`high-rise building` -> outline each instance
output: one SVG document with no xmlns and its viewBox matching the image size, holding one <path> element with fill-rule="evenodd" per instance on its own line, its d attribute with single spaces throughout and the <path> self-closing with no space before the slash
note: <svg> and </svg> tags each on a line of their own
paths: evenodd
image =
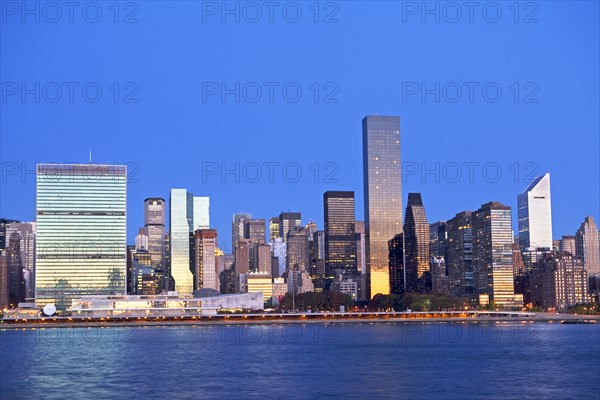
<svg viewBox="0 0 600 400">
<path fill-rule="evenodd" d="M 210 204 L 209 197 L 203 196 L 193 196 L 193 212 L 192 229 L 192 233 L 199 229 L 209 229 L 210 225 Z"/>
<path fill-rule="evenodd" d="M 357 272 L 363 275 L 367 274 L 366 249 L 366 244 L 365 225 L 364 221 L 355 221 L 356 252 L 357 266 Z"/>
<path fill-rule="evenodd" d="M 324 208 L 324 228 L 325 250 L 325 275 L 329 278 L 334 278 L 337 274 L 338 269 L 344 270 L 346 274 L 353 276 L 357 276 L 356 251 L 355 224 L 355 211 L 354 192 L 350 191 L 326 191 L 323 196 Z"/>
<path fill-rule="evenodd" d="M 249 272 L 247 275 L 247 293 L 256 292 L 262 292 L 264 302 L 270 302 L 273 294 L 272 278 L 269 272 Z"/>
<path fill-rule="evenodd" d="M 367 269 L 370 276 L 370 295 L 372 299 L 377 293 L 390 294 L 389 284 L 388 242 L 397 234 L 402 232 L 402 184 L 400 146 L 400 118 L 396 116 L 366 116 L 362 122 L 363 150 L 364 210 L 366 234 Z"/>
<path fill-rule="evenodd" d="M 297 228 L 301 227 L 301 213 L 297 212 L 282 212 L 279 216 L 279 236 L 284 240 L 282 241 L 287 242 L 287 236 L 290 231 L 293 231 Z"/>
<path fill-rule="evenodd" d="M 38 164 L 36 179 L 36 209 L 37 217 L 35 295 L 37 306 L 54 303 L 59 310 L 69 307 L 73 299 L 88 295 L 110 295 L 126 293 L 126 206 L 127 168 L 121 165 L 76 164 Z"/>
<path fill-rule="evenodd" d="M 312 264 L 315 270 L 310 272 L 313 277 L 323 277 L 325 274 L 325 233 L 323 230 L 319 230 L 313 233 Z"/>
<path fill-rule="evenodd" d="M 261 243 L 265 243 L 266 237 L 266 228 L 264 219 L 244 219 L 243 222 L 244 235 L 243 238 L 250 240 L 253 244 Z"/>
<path fill-rule="evenodd" d="M 220 290 L 219 279 L 219 274 L 217 270 L 217 262 L 216 258 L 217 248 L 217 231 L 214 229 L 199 229 L 194 232 L 195 248 L 195 271 L 194 275 L 195 279 L 194 286 L 195 290 L 206 288 Z"/>
<path fill-rule="evenodd" d="M 26 284 L 23 271 L 24 272 L 21 249 L 20 247 L 21 243 L 19 232 L 14 231 L 11 233 L 7 231 L 6 257 L 8 266 L 8 288 L 9 306 L 12 308 L 16 308 L 18 304 L 25 301 L 26 295 Z"/>
<path fill-rule="evenodd" d="M 166 201 L 162 198 L 146 198 L 144 201 L 144 226 L 145 232 L 148 238 L 148 250 L 151 255 L 152 263 L 156 274 L 159 275 L 159 290 L 165 289 L 166 266 L 165 253 L 165 235 Z"/>
<path fill-rule="evenodd" d="M 477 295 L 485 295 L 497 305 L 506 306 L 513 306 L 515 302 L 512 251 L 511 208 L 497 202 L 490 202 L 481 206 L 481 208 L 472 214 L 473 232 L 473 266 L 476 291 Z"/>
<path fill-rule="evenodd" d="M 447 256 L 446 247 L 447 236 L 446 225 L 446 221 L 439 221 L 434 223 L 430 224 L 430 254 L 437 257 L 444 257 L 444 260 Z"/>
<path fill-rule="evenodd" d="M 563 235 L 559 245 L 559 251 L 562 253 L 569 253 L 572 255 L 576 255 L 576 237 L 573 235 Z"/>
<path fill-rule="evenodd" d="M 543 255 L 542 259 L 538 262 L 529 275 L 529 285 L 531 289 L 531 301 L 533 305 L 541 307 L 544 309 L 553 308 L 557 311 L 566 311 L 569 307 L 579 304 L 589 302 L 588 289 L 588 277 L 583 265 L 582 260 L 569 253 L 548 252 Z"/>
<path fill-rule="evenodd" d="M 244 221 L 252 218 L 252 214 L 246 213 L 237 213 L 233 214 L 232 221 L 232 252 L 234 252 L 237 246 L 237 243 L 244 238 Z"/>
<path fill-rule="evenodd" d="M 286 242 L 287 252 L 286 263 L 287 261 L 286 270 L 288 272 L 292 270 L 303 271 L 307 271 L 309 264 L 308 239 L 307 233 L 305 229 L 300 226 L 292 231 L 288 232 L 288 241 Z"/>
<path fill-rule="evenodd" d="M 235 270 L 237 275 L 244 275 L 250 271 L 250 253 L 252 245 L 250 241 L 244 239 L 240 239 L 237 243 L 235 250 Z"/>
<path fill-rule="evenodd" d="M 430 227 L 427 220 L 421 196 L 419 193 L 409 193 L 404 223 L 404 244 L 405 290 L 411 292 L 424 292 L 431 289 L 430 260 L 429 246 L 430 238 Z"/>
<path fill-rule="evenodd" d="M 457 214 L 447 222 L 446 228 L 448 236 L 447 243 L 447 254 L 446 265 L 449 277 L 449 290 L 456 296 L 468 296 L 474 294 L 473 259 L 473 237 L 472 214 L 470 211 L 464 211 Z"/>
<path fill-rule="evenodd" d="M 193 293 L 194 283 L 194 277 L 191 268 L 193 261 L 190 257 L 190 237 L 193 227 L 193 194 L 184 189 L 171 189 L 170 196 L 170 207 L 169 211 L 170 229 L 169 233 L 170 237 L 170 270 L 171 276 L 175 283 L 174 289 L 181 295 L 188 295 Z"/>
<path fill-rule="evenodd" d="M 8 224 L 13 223 L 19 222 L 20 221 L 3 218 L 0 218 L 0 250 L 5 250 L 7 244 L 6 227 Z"/>
<path fill-rule="evenodd" d="M 390 292 L 393 294 L 402 294 L 405 292 L 405 288 L 404 284 L 405 280 L 404 257 L 404 248 L 403 233 L 395 235 L 388 243 L 389 255 L 390 287 Z"/>
<path fill-rule="evenodd" d="M 0 249 L 0 310 L 8 309 L 9 305 L 9 289 L 8 278 L 9 274 L 8 269 L 8 264 L 6 258 L 6 249 Z"/>
<path fill-rule="evenodd" d="M 550 183 L 550 173 L 544 175 L 536 178 L 527 188 L 524 192 L 518 195 L 518 218 L 519 244 L 523 250 L 530 249 L 546 249 L 551 250 L 553 245 L 552 240 L 552 227 L 551 206 Z"/>
<path fill-rule="evenodd" d="M 135 240 L 135 250 L 138 251 L 142 250 L 148 252 L 148 237 L 146 234 L 145 228 L 140 228 L 138 231 L 138 235 L 136 235 Z"/>
<path fill-rule="evenodd" d="M 271 248 L 269 244 L 260 243 L 259 244 L 255 244 L 250 248 L 251 254 L 250 259 L 252 260 L 251 267 L 251 271 L 254 272 L 266 273 L 271 274 L 272 272 L 272 261 Z"/>
<path fill-rule="evenodd" d="M 280 236 L 269 243 L 270 247 L 271 247 L 272 257 L 277 259 L 277 273 L 273 273 L 273 277 L 280 277 L 284 275 L 286 271 L 287 261 L 287 245 Z M 272 266 L 273 270 L 275 270 L 275 266 Z"/>
<path fill-rule="evenodd" d="M 25 281 L 25 298 L 34 299 L 35 281 L 34 283 L 35 271 L 35 256 L 36 234 L 36 222 L 13 222 L 6 225 L 6 236 L 9 240 L 14 233 L 16 233 L 19 241 L 21 268 L 23 271 L 23 278 Z"/>
<path fill-rule="evenodd" d="M 272 242 L 275 238 L 280 237 L 279 234 L 279 218 L 277 217 L 273 217 L 269 219 L 269 241 Z"/>
<path fill-rule="evenodd" d="M 600 237 L 598 228 L 592 216 L 587 216 L 576 233 L 576 255 L 583 259 L 584 267 L 589 276 L 600 276 Z"/>
</svg>

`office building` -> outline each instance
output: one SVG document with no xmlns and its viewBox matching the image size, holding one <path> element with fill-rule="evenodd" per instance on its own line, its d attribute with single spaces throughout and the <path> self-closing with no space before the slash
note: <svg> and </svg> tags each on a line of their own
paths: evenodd
<svg viewBox="0 0 600 400">
<path fill-rule="evenodd" d="M 273 217 L 269 219 L 269 241 L 271 242 L 275 240 L 273 239 L 280 237 L 279 234 L 279 217 Z"/>
<path fill-rule="evenodd" d="M 583 259 L 584 267 L 589 276 L 600 276 L 600 237 L 598 229 L 592 216 L 587 216 L 576 233 L 576 255 Z"/>
<path fill-rule="evenodd" d="M 117 295 L 126 293 L 126 209 L 127 167 L 122 165 L 76 164 L 38 164 L 36 168 L 36 211 L 37 217 L 35 293 L 36 303 L 39 307 L 53 302 L 60 311 L 66 309 L 74 298 L 90 295 Z"/>
<path fill-rule="evenodd" d="M 477 294 L 482 298 L 486 298 L 500 306 L 515 306 L 512 248 L 511 208 L 497 202 L 490 202 L 481 206 L 481 208 L 472 214 L 473 234 L 473 260 L 474 282 Z"/>
<path fill-rule="evenodd" d="M 232 252 L 236 250 L 237 244 L 240 240 L 244 238 L 244 221 L 247 220 L 252 219 L 252 214 L 246 213 L 237 213 L 233 214 L 232 221 Z"/>
<path fill-rule="evenodd" d="M 261 243 L 265 243 L 266 239 L 266 227 L 264 219 L 244 219 L 243 222 L 244 235 L 243 238 L 249 240 L 254 244 Z"/>
<path fill-rule="evenodd" d="M 427 220 L 421 196 L 419 193 L 409 193 L 404 223 L 404 247 L 405 275 L 406 279 L 405 284 L 405 290 L 411 292 L 425 292 L 431 289 L 430 260 L 429 248 L 430 236 L 430 227 Z"/>
<path fill-rule="evenodd" d="M 146 198 L 144 201 L 144 226 L 145 232 L 148 238 L 148 250 L 151 255 L 152 261 L 152 265 L 160 278 L 160 290 L 165 289 L 165 279 L 166 275 L 165 244 L 166 227 L 165 223 L 166 213 L 166 201 L 162 198 Z"/>
<path fill-rule="evenodd" d="M 355 211 L 354 192 L 348 191 L 329 191 L 324 193 L 323 199 L 324 205 L 324 225 L 325 253 L 325 276 L 332 279 L 336 274 L 336 270 L 344 270 L 346 275 L 357 276 L 356 251 L 355 222 Z"/>
<path fill-rule="evenodd" d="M 263 301 L 266 303 L 271 301 L 273 293 L 273 288 L 272 277 L 270 273 L 264 272 L 249 272 L 247 275 L 247 292 L 250 293 L 258 292 L 262 292 L 263 296 Z"/>
<path fill-rule="evenodd" d="M 569 253 L 550 252 L 552 253 L 545 253 L 543 257 L 533 269 L 529 277 L 530 281 L 529 285 L 531 290 L 531 303 L 546 310 L 551 309 L 562 312 L 577 304 L 588 303 L 590 300 L 588 294 L 588 276 L 581 260 Z"/>
<path fill-rule="evenodd" d="M 575 255 L 577 254 L 576 249 L 576 237 L 573 235 L 563 235 L 560 241 L 559 246 L 559 251 L 562 253 L 570 253 L 571 255 Z"/>
<path fill-rule="evenodd" d="M 388 250 L 390 281 L 390 290 L 391 294 L 395 294 L 402 295 L 405 291 L 405 286 L 404 251 L 404 244 L 403 233 L 394 236 L 394 238 L 388 242 Z"/>
<path fill-rule="evenodd" d="M 447 242 L 447 253 L 446 266 L 448 271 L 450 292 L 456 296 L 469 296 L 474 294 L 473 257 L 473 237 L 472 214 L 470 211 L 464 211 L 457 214 L 447 222 L 446 228 L 448 237 Z"/>
<path fill-rule="evenodd" d="M 400 118 L 396 116 L 366 116 L 362 122 L 364 199 L 364 209 L 366 236 L 367 267 L 370 278 L 370 295 L 372 299 L 377 293 L 390 294 L 389 282 L 388 241 L 393 239 L 395 235 L 402 232 L 402 184 L 400 146 Z"/>
<path fill-rule="evenodd" d="M 194 232 L 195 250 L 195 271 L 194 276 L 195 280 L 194 285 L 194 290 L 205 289 L 203 288 L 213 289 L 217 291 L 220 289 L 219 280 L 219 274 L 217 270 L 217 259 L 216 255 L 217 251 L 217 231 L 214 229 L 199 229 Z"/>
<path fill-rule="evenodd" d="M 35 283 L 35 256 L 36 234 L 36 222 L 13 222 L 6 225 L 6 232 L 7 244 L 11 237 L 19 242 L 20 260 L 23 278 L 25 282 L 25 298 L 30 299 L 34 299 Z M 12 236 L 16 233 L 16 237 Z"/>
<path fill-rule="evenodd" d="M 282 241 L 287 242 L 287 236 L 290 231 L 293 231 L 297 228 L 301 227 L 301 213 L 297 212 L 282 212 L 279 216 L 279 236 L 284 240 Z"/>
<path fill-rule="evenodd" d="M 550 173 L 544 175 L 536 178 L 527 188 L 523 193 L 519 194 L 517 199 L 518 205 L 518 220 L 519 242 L 522 250 L 531 249 L 544 249 L 551 250 L 553 246 L 552 239 L 551 195 L 550 194 Z"/>
</svg>

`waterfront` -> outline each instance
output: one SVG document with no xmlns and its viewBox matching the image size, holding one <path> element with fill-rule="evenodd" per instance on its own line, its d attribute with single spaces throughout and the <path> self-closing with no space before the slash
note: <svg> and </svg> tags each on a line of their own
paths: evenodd
<svg viewBox="0 0 600 400">
<path fill-rule="evenodd" d="M 4 399 L 39 398 L 117 398 L 125 396 L 144 398 L 307 398 L 438 398 L 451 399 L 474 398 L 534 398 L 538 399 L 597 398 L 600 391 L 600 325 L 566 325 L 558 323 L 522 322 L 462 322 L 401 324 L 396 322 L 327 324 L 250 324 L 159 327 L 140 327 L 136 326 L 22 330 L 2 330 L 0 341 L 0 397 Z"/>
</svg>

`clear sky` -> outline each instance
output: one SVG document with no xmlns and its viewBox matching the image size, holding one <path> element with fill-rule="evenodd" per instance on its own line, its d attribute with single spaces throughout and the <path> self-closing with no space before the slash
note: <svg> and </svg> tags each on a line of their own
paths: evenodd
<svg viewBox="0 0 600 400">
<path fill-rule="evenodd" d="M 31 172 L 37 162 L 88 162 L 90 148 L 94 162 L 129 164 L 131 179 L 128 188 L 128 237 L 131 242 L 143 220 L 143 198 L 154 196 L 168 198 L 170 188 L 183 188 L 211 198 L 211 225 L 218 229 L 223 248 L 230 249 L 232 212 L 248 212 L 265 220 L 284 211 L 302 211 L 303 223 L 313 219 L 322 227 L 323 214 L 322 197 L 325 190 L 355 190 L 357 219 L 363 218 L 361 119 L 368 114 L 401 116 L 402 159 L 405 169 L 404 204 L 409 192 L 421 192 L 430 223 L 494 200 L 512 206 L 516 232 L 516 197 L 536 175 L 551 172 L 554 238 L 574 233 L 586 215 L 600 216 L 599 203 L 599 85 L 599 2 L 591 1 L 501 2 L 481 2 L 472 10 L 462 3 L 427 2 L 428 11 L 419 2 L 321 2 L 227 3 L 229 14 L 221 2 L 161 1 L 79 3 L 71 9 L 61 3 L 2 2 L 0 33 L 2 94 L 0 119 L 2 176 L 0 216 L 23 220 L 35 219 L 35 176 Z M 239 162 L 239 174 L 219 175 L 222 168 L 235 169 Z"/>
</svg>

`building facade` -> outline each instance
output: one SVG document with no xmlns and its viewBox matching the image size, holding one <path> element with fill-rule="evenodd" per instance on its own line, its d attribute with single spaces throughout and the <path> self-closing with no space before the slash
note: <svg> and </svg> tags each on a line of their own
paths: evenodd
<svg viewBox="0 0 600 400">
<path fill-rule="evenodd" d="M 577 256 L 583 259 L 584 267 L 590 276 L 600 276 L 600 237 L 598 228 L 592 216 L 587 216 L 576 233 L 576 250 Z"/>
<path fill-rule="evenodd" d="M 393 239 L 395 235 L 402 232 L 402 183 L 400 145 L 400 118 L 396 116 L 367 116 L 362 120 L 364 209 L 366 237 L 366 251 L 367 267 L 370 279 L 370 298 L 379 293 L 384 294 L 390 294 L 389 279 L 388 241 Z"/>
<path fill-rule="evenodd" d="M 544 175 L 536 178 L 527 188 L 523 193 L 519 194 L 517 199 L 518 207 L 518 220 L 519 244 L 523 250 L 530 249 L 545 249 L 552 250 L 553 245 L 552 238 L 551 195 L 550 194 L 550 173 Z"/>
<path fill-rule="evenodd" d="M 329 191 L 324 193 L 323 199 L 324 209 L 324 234 L 325 256 L 325 276 L 328 278 L 336 277 L 336 270 L 344 270 L 346 275 L 357 276 L 356 249 L 355 224 L 355 211 L 354 192 L 348 191 Z"/>
<path fill-rule="evenodd" d="M 66 309 L 73 299 L 88 295 L 114 295 L 126 293 L 126 214 L 127 168 L 121 165 L 79 164 L 38 164 L 36 168 L 36 210 L 37 218 L 35 296 L 37 306 L 54 303 L 60 311 Z"/>
<path fill-rule="evenodd" d="M 404 223 L 404 246 L 405 290 L 411 292 L 427 292 L 431 287 L 430 262 L 429 244 L 430 242 L 430 227 L 426 217 L 425 210 L 420 193 L 409 193 Z"/>
</svg>

